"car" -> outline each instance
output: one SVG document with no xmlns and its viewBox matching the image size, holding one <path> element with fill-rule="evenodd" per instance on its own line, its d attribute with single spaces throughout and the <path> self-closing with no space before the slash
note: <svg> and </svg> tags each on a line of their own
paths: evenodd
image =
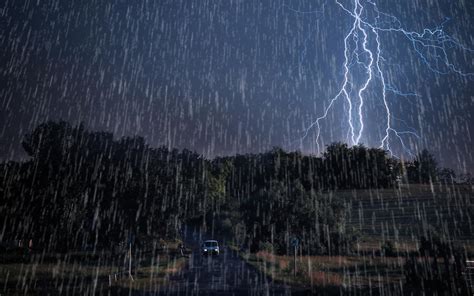
<svg viewBox="0 0 474 296">
<path fill-rule="evenodd" d="M 207 240 L 203 242 L 202 247 L 202 254 L 205 255 L 219 255 L 220 251 L 218 243 L 216 240 Z"/>
</svg>

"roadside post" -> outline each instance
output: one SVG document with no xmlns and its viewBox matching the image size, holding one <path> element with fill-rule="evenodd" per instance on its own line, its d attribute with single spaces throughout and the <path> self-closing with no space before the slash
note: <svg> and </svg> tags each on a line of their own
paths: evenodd
<svg viewBox="0 0 474 296">
<path fill-rule="evenodd" d="M 296 277 L 297 268 L 296 261 L 297 248 L 299 244 L 299 242 L 298 238 L 295 237 L 293 238 L 291 243 L 294 248 L 294 277 Z"/>
<path fill-rule="evenodd" d="M 132 243 L 134 242 L 135 238 L 133 234 L 130 234 L 129 237 L 129 271 L 128 269 L 129 276 L 132 281 L 134 281 L 132 274 Z"/>
</svg>

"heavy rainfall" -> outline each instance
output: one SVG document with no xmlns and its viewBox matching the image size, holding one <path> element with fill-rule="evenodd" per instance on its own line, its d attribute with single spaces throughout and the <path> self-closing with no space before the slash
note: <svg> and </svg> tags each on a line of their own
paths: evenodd
<svg viewBox="0 0 474 296">
<path fill-rule="evenodd" d="M 9 295 L 474 295 L 474 83 L 474 0 L 225 0 L 23 0 L 4 0 L 0 5 L 0 296 Z"/>
</svg>

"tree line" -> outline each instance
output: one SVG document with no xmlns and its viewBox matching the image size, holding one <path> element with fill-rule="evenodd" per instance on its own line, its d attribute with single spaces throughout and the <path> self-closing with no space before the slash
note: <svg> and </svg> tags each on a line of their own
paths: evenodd
<svg viewBox="0 0 474 296">
<path fill-rule="evenodd" d="M 423 151 L 412 161 L 400 162 L 382 149 L 336 143 L 329 145 L 321 156 L 305 155 L 299 152 L 289 152 L 276 148 L 264 153 L 237 155 L 208 159 L 192 151 L 149 146 L 142 137 L 126 137 L 116 140 L 111 132 L 88 131 L 82 124 L 72 125 L 66 122 L 45 122 L 24 137 L 22 145 L 29 157 L 26 161 L 0 163 L 0 240 L 33 239 L 36 245 L 49 250 L 68 250 L 82 248 L 86 246 L 105 247 L 124 241 L 132 235 L 143 241 L 155 238 L 177 238 L 183 223 L 204 225 L 209 231 L 230 233 L 243 244 L 254 250 L 270 248 L 279 253 L 289 253 L 291 236 L 302 237 L 302 248 L 306 253 L 335 254 L 348 252 L 355 235 L 346 225 L 347 208 L 337 197 L 320 193 L 341 189 L 376 188 L 389 188 L 397 185 L 401 178 L 409 182 L 424 183 L 453 180 L 455 172 L 439 169 L 433 156 L 427 151 Z"/>
</svg>

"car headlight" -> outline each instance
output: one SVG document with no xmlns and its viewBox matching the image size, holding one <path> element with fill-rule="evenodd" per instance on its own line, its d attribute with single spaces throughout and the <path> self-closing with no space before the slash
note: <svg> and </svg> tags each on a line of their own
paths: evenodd
<svg viewBox="0 0 474 296">
<path fill-rule="evenodd" d="M 207 252 L 209 250 L 205 249 L 204 248 L 204 252 Z"/>
</svg>

